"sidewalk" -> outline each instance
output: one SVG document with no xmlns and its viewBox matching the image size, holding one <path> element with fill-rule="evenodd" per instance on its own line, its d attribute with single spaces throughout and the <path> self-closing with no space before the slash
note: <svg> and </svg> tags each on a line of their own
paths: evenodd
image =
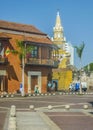
<svg viewBox="0 0 93 130">
<path fill-rule="evenodd" d="M 48 116 L 41 112 L 17 112 L 17 130 L 61 130 L 51 119 L 50 120 Z"/>
</svg>

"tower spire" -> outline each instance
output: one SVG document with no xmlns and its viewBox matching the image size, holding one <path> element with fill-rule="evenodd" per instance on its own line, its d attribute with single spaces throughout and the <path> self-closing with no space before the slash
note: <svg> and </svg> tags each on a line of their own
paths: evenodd
<svg viewBox="0 0 93 130">
<path fill-rule="evenodd" d="M 61 25 L 61 21 L 59 13 L 59 11 L 57 11 L 56 22 L 55 27 L 63 27 Z"/>
<path fill-rule="evenodd" d="M 59 11 L 57 11 L 56 21 L 55 25 L 53 29 L 54 33 L 54 35 L 53 39 L 56 44 L 63 44 L 65 42 L 64 35 L 63 28 L 61 24 L 61 19 L 59 13 Z"/>
</svg>

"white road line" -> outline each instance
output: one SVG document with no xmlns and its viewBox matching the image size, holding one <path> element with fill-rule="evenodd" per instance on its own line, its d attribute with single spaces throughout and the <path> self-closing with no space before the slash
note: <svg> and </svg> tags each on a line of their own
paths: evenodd
<svg viewBox="0 0 93 130">
<path fill-rule="evenodd" d="M 55 116 L 53 117 L 58 116 L 58 117 L 60 116 L 64 117 L 63 116 L 67 117 L 66 116 L 68 117 L 69 116 L 80 116 L 78 117 L 83 116 L 87 116 L 89 115 L 84 115 L 78 114 L 72 115 L 74 114 L 70 115 L 69 114 L 67 115 L 49 115 L 47 116 L 51 117 Z"/>
</svg>

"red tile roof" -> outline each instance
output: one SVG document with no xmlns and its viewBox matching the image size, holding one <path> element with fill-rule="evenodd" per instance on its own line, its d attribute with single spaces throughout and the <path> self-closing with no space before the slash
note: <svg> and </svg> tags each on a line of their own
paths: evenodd
<svg viewBox="0 0 93 130">
<path fill-rule="evenodd" d="M 47 37 L 36 37 L 32 36 L 30 37 L 26 37 L 25 40 L 30 42 L 37 43 L 48 44 L 52 44 L 52 41 Z"/>
<path fill-rule="evenodd" d="M 37 34 L 35 35 L 27 36 L 26 34 L 25 38 L 27 38 L 25 40 L 30 42 L 44 44 L 52 44 L 52 42 L 48 36 L 46 36 L 48 35 L 44 33 L 39 30 L 35 27 L 31 25 L 21 24 L 10 22 L 0 20 L 0 28 L 6 30 L 10 30 L 15 31 L 24 32 L 25 35 L 25 32 L 31 34 Z M 9 38 L 8 34 L 7 36 L 7 31 L 6 33 L 4 32 L 0 32 L 0 38 L 3 38 L 1 37 L 5 38 Z"/>
<path fill-rule="evenodd" d="M 42 32 L 38 29 L 32 25 L 21 24 L 19 23 L 11 22 L 0 20 L 0 28 L 5 29 L 19 31 L 26 32 L 39 34 L 46 35 L 46 34 Z"/>
</svg>

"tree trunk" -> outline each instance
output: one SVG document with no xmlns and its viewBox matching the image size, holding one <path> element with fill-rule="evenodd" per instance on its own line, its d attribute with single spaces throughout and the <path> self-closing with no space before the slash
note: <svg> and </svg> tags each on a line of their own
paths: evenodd
<svg viewBox="0 0 93 130">
<path fill-rule="evenodd" d="M 82 70 L 81 65 L 81 58 L 80 61 L 80 94 L 82 94 L 82 90 L 81 79 L 81 68 Z"/>
<path fill-rule="evenodd" d="M 22 96 L 25 96 L 24 85 L 24 66 L 25 68 L 24 59 L 24 55 L 22 58 L 22 94 L 21 92 Z"/>
</svg>

